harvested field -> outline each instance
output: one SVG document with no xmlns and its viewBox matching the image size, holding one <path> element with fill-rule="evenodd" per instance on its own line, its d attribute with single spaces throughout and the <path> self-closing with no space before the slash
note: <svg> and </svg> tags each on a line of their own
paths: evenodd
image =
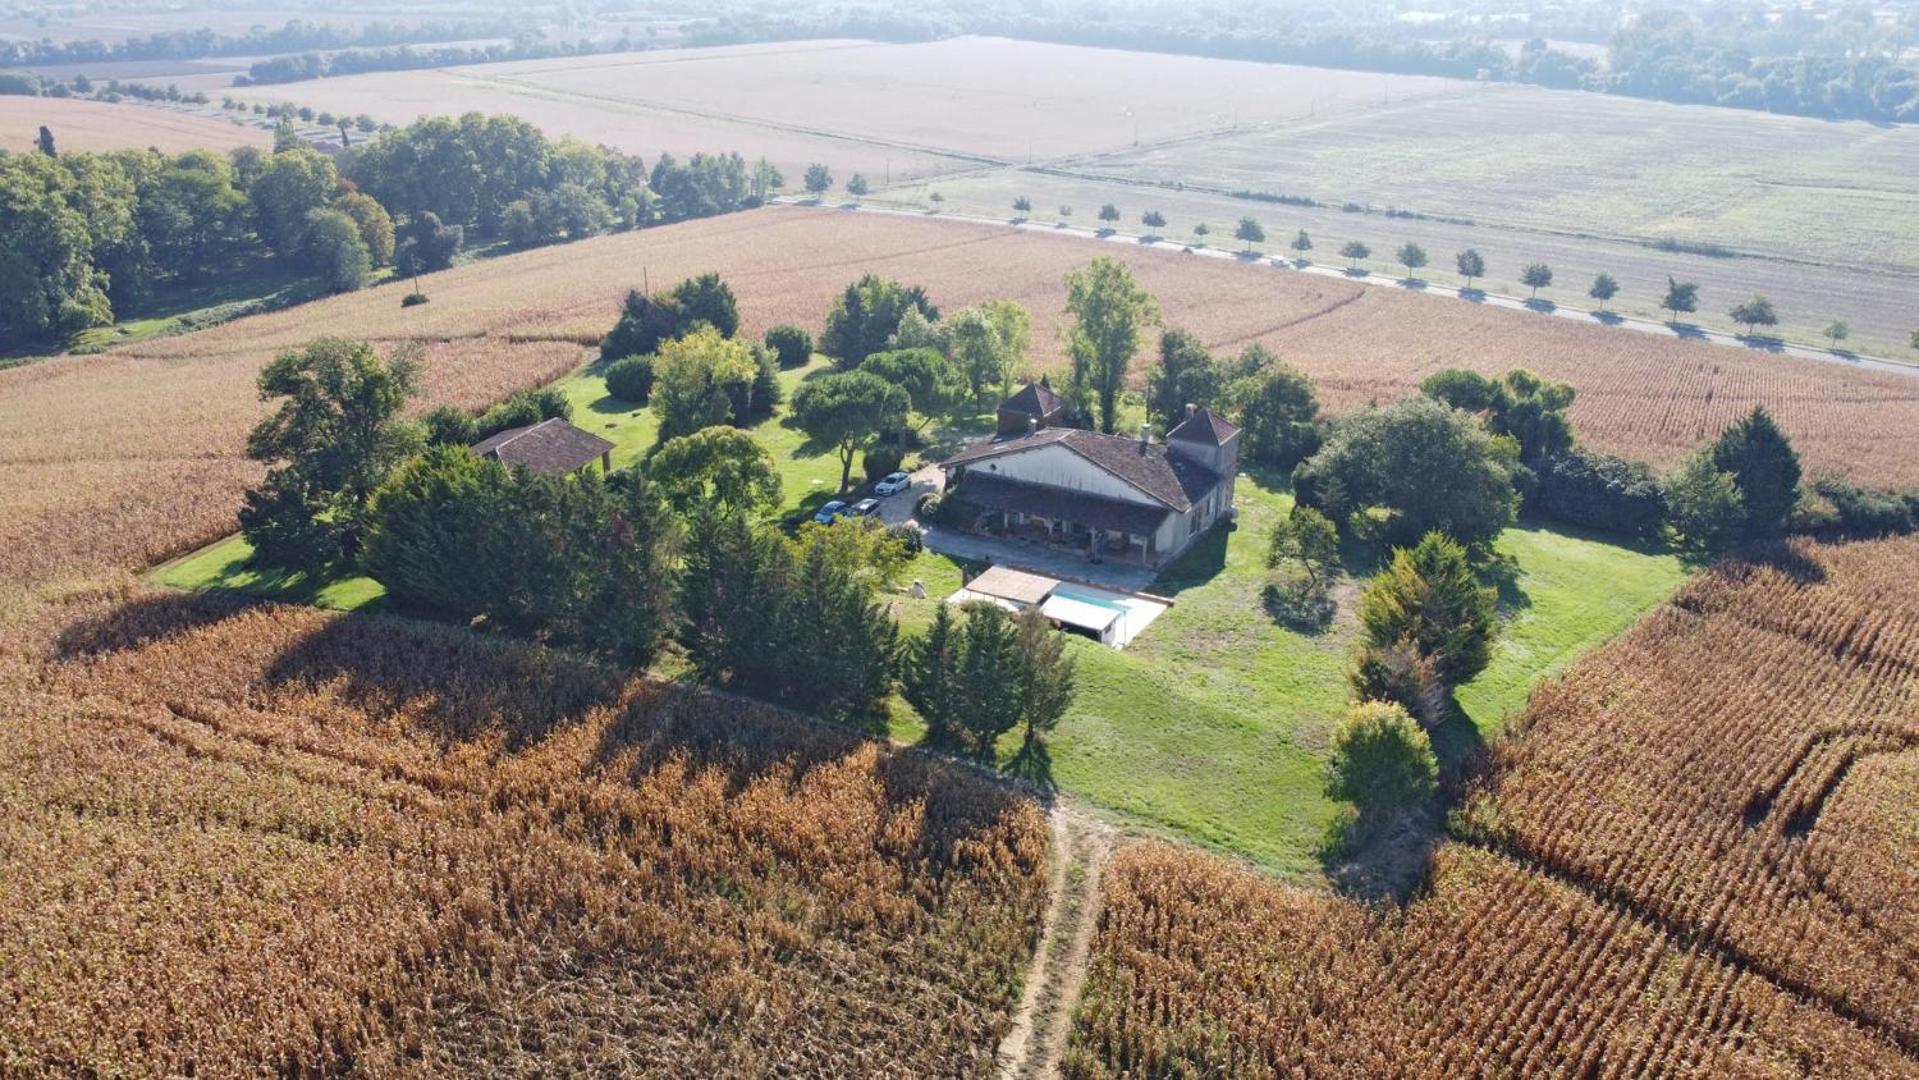
<svg viewBox="0 0 1919 1080">
<path fill-rule="evenodd" d="M 1919 542 L 1908 538 L 1834 546 L 1796 543 L 1759 563 L 1721 566 L 1532 699 L 1520 738 L 1499 748 L 1488 785 L 1464 819 L 1484 846 L 1454 841 L 1435 854 L 1428 891 L 1400 913 L 1376 916 L 1349 900 L 1282 887 L 1214 860 L 1150 844 L 1124 852 L 1109 873 L 1095 963 L 1067 1060 L 1067 1075 L 1352 1073 L 1483 1074 L 1916 1075 L 1919 1067 L 1919 928 L 1908 911 L 1919 841 L 1911 819 L 1919 751 L 1919 591 L 1910 580 Z"/>
<path fill-rule="evenodd" d="M 819 327 L 837 290 L 867 270 L 922 283 L 948 309 L 989 297 L 1014 297 L 1034 311 L 1035 368 L 1059 365 L 1063 273 L 1101 253 L 1124 257 L 1158 296 L 1172 325 L 1190 328 L 1221 349 L 1261 340 L 1316 377 L 1329 407 L 1343 409 L 1408 393 L 1433 369 L 1460 364 L 1492 374 L 1523 365 L 1580 387 L 1573 415 L 1584 439 L 1602 449 L 1668 463 L 1757 402 L 1775 410 L 1812 468 L 1843 468 L 1862 483 L 1919 486 L 1919 380 L 1639 335 L 1140 247 L 1087 242 L 984 225 L 779 208 L 546 248 L 464 266 L 421 280 L 433 302 L 402 310 L 398 288 L 374 288 L 178 337 L 144 340 L 102 356 L 65 358 L 0 373 L 0 545 L 14 554 L 0 570 L 0 588 L 136 569 L 214 538 L 227 529 L 252 467 L 240 457 L 245 432 L 263 411 L 252 390 L 254 374 L 271 355 L 325 333 L 428 344 L 424 407 L 443 401 L 473 406 L 557 377 L 589 356 L 589 347 L 614 320 L 623 291 L 646 280 L 658 288 L 698 272 L 719 271 L 738 292 L 747 333 L 784 321 Z"/>
<path fill-rule="evenodd" d="M 168 153 L 204 148 L 222 152 L 243 145 L 271 147 L 272 133 L 259 128 L 137 104 L 100 102 L 75 98 L 0 96 L 0 148 L 14 153 L 34 150 L 40 125 L 50 127 L 60 151 L 100 151 L 153 147 Z"/>
<path fill-rule="evenodd" d="M 979 1075 L 1008 1022 L 1044 906 L 1047 825 L 1034 804 L 972 774 L 769 708 L 627 677 L 530 646 L 404 621 L 139 593 L 52 601 L 6 626 L 0 640 L 0 933 L 0 1057 L 9 1072 L 126 1075 L 378 1074 Z"/>
</svg>

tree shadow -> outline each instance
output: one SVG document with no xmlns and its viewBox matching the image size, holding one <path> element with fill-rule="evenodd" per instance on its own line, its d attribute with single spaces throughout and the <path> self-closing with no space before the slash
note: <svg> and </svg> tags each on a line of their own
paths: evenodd
<svg viewBox="0 0 1919 1080">
<path fill-rule="evenodd" d="M 1058 789 L 1053 773 L 1050 751 L 1044 739 L 1034 738 L 1022 741 L 1020 748 L 1002 767 L 1003 772 L 1022 781 L 1040 791 L 1053 792 Z"/>
<path fill-rule="evenodd" d="M 1416 896 L 1428 879 L 1431 857 L 1445 839 L 1441 816 L 1434 807 L 1411 810 L 1366 813 L 1347 811 L 1330 823 L 1319 853 L 1322 868 L 1336 893 L 1366 904 L 1405 904 Z"/>
<path fill-rule="evenodd" d="M 1330 630 L 1337 612 L 1337 604 L 1327 583 L 1300 576 L 1288 582 L 1270 582 L 1261 589 L 1261 603 L 1264 610 L 1279 625 L 1302 635 L 1319 636 Z"/>
<path fill-rule="evenodd" d="M 1747 334 L 1749 335 L 1737 335 L 1737 339 L 1746 346 L 1753 349 L 1775 353 L 1784 352 L 1785 342 L 1777 336 Z"/>
<path fill-rule="evenodd" d="M 1544 314 L 1551 314 L 1557 310 L 1557 304 L 1553 301 L 1546 298 L 1528 298 L 1524 303 L 1529 310 Z"/>
<path fill-rule="evenodd" d="M 64 627 L 53 641 L 52 659 L 64 661 L 133 651 L 214 625 L 258 603 L 231 592 L 169 593 L 143 595 L 121 603 L 104 612 L 82 618 Z"/>
<path fill-rule="evenodd" d="M 1412 277 L 1400 279 L 1398 283 L 1402 288 L 1413 291 L 1424 291 L 1429 287 L 1428 282 L 1424 279 Z"/>
<path fill-rule="evenodd" d="M 1680 338 L 1690 340 L 1707 340 L 1708 335 L 1705 329 L 1697 324 L 1669 321 L 1666 325 Z"/>
<path fill-rule="evenodd" d="M 1350 278 L 1356 279 L 1365 279 L 1371 276 L 1369 271 L 1365 269 L 1356 267 L 1350 267 L 1343 271 L 1344 275 Z"/>
<path fill-rule="evenodd" d="M 1625 321 L 1624 317 L 1613 312 L 1602 310 L 1595 310 L 1590 313 L 1593 319 L 1608 326 L 1621 326 Z"/>
<path fill-rule="evenodd" d="M 1249 250 L 1245 250 L 1235 253 L 1234 257 L 1239 260 L 1245 262 L 1255 262 L 1260 260 L 1264 257 L 1257 252 Z"/>
<path fill-rule="evenodd" d="M 1501 613 L 1507 613 L 1532 607 L 1532 601 L 1520 583 L 1522 571 L 1516 559 L 1509 555 L 1495 552 L 1485 559 L 1479 573 L 1481 580 L 1494 588 L 1496 592 L 1496 605 Z"/>
<path fill-rule="evenodd" d="M 1457 292 L 1458 298 L 1474 303 L 1483 303 L 1487 296 L 1483 289 L 1469 286 L 1460 288 Z"/>
</svg>

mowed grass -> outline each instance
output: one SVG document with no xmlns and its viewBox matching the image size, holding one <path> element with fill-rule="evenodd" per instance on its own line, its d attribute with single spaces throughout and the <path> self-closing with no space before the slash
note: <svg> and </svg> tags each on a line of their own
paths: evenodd
<svg viewBox="0 0 1919 1080">
<path fill-rule="evenodd" d="M 1351 579 L 1340 586 L 1341 610 L 1325 633 L 1303 633 L 1281 626 L 1264 607 L 1265 557 L 1271 525 L 1292 508 L 1291 495 L 1242 475 L 1237 526 L 1215 533 L 1157 579 L 1153 590 L 1174 599 L 1174 606 L 1123 652 L 1074 637 L 1069 644 L 1080 671 L 1078 700 L 1037 757 L 1020 757 L 1021 737 L 1010 733 L 1001 746 L 1001 765 L 1031 780 L 1050 784 L 1131 826 L 1193 840 L 1302 881 L 1318 875 L 1317 847 L 1340 807 L 1322 794 L 1321 777 L 1331 731 L 1348 701 L 1345 677 L 1356 628 L 1349 610 L 1359 588 Z M 1457 692 L 1457 704 L 1479 739 L 1494 738 L 1537 680 L 1615 635 L 1674 590 L 1685 574 L 1677 559 L 1559 530 L 1527 525 L 1507 531 L 1497 546 L 1509 579 L 1502 591 L 1503 632 L 1491 668 Z M 381 584 L 358 575 L 321 581 L 248 567 L 245 539 L 235 536 L 157 570 L 152 580 L 173 588 L 234 590 L 280 601 L 351 611 L 376 610 L 385 603 Z M 573 405 L 573 422 L 614 442 L 616 469 L 639 462 L 658 435 L 654 412 L 607 396 L 601 376 L 589 366 L 556 384 Z M 837 491 L 837 455 L 814 452 L 777 416 L 750 429 L 780 464 L 787 511 L 813 507 Z M 927 550 L 909 564 L 901 583 L 923 582 L 926 600 L 896 594 L 889 601 L 906 634 L 918 633 L 962 580 L 962 562 Z M 925 730 L 910 706 L 895 700 L 887 729 L 898 742 L 917 742 Z M 831 368 L 820 360 L 780 376 L 788 399 L 804 380 Z M 1353 546 L 1347 562 L 1357 576 L 1372 570 L 1382 553 Z"/>
</svg>

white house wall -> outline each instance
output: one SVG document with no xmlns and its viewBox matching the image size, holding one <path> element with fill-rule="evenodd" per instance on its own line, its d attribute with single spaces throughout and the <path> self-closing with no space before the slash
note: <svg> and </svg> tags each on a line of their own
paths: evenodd
<svg viewBox="0 0 1919 1080">
<path fill-rule="evenodd" d="M 968 470 L 1086 493 L 1135 504 L 1159 507 L 1163 505 L 1132 486 L 1114 477 L 1066 447 L 1054 444 L 1037 447 L 976 462 L 967 466 Z"/>
</svg>

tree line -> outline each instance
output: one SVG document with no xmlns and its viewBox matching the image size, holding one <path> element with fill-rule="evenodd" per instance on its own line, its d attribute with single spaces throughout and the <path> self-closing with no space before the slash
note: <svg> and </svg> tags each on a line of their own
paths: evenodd
<svg viewBox="0 0 1919 1080">
<path fill-rule="evenodd" d="M 0 40 L 0 66 L 38 66 L 148 60 L 184 60 L 212 56 L 281 53 L 314 49 L 339 49 L 495 37 L 517 37 L 529 32 L 524 23 L 498 18 L 396 23 L 376 21 L 355 27 L 293 19 L 276 28 L 257 26 L 242 34 L 220 34 L 210 28 L 168 31 L 112 42 L 89 39 L 63 41 L 14 39 Z"/>
</svg>

